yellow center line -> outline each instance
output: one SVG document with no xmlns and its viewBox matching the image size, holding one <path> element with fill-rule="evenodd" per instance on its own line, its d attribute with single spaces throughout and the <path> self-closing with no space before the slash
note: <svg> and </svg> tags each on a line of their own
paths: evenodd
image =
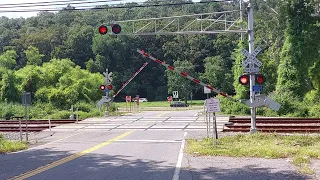
<svg viewBox="0 0 320 180">
<path fill-rule="evenodd" d="M 49 164 L 45 165 L 33 170 L 27 172 L 18 176 L 16 176 L 12 178 L 9 179 L 12 180 L 22 180 L 33 176 L 63 164 L 78 158 L 82 156 L 92 152 L 110 144 L 115 141 L 119 140 L 136 131 L 128 131 L 130 132 L 126 132 L 112 139 L 102 143 L 94 146 L 90 148 L 74 154 L 59 160 L 53 162 Z M 171 113 L 169 112 L 164 112 L 160 114 L 154 117 L 160 117 L 166 114 Z"/>
<path fill-rule="evenodd" d="M 135 131 L 128 131 L 130 132 L 126 132 L 112 139 L 102 143 L 94 146 L 90 148 L 74 154 L 59 160 L 55 161 L 51 163 L 28 172 L 12 178 L 9 179 L 11 180 L 22 180 L 31 177 L 35 175 L 53 168 L 65 163 L 73 160 L 87 154 L 99 149 L 110 144 L 115 141 L 119 140 L 125 137 L 134 132 Z"/>
<path fill-rule="evenodd" d="M 160 117 L 169 113 L 171 112 L 169 111 L 165 112 L 164 112 L 160 114 L 159 114 L 156 116 L 154 117 Z"/>
</svg>

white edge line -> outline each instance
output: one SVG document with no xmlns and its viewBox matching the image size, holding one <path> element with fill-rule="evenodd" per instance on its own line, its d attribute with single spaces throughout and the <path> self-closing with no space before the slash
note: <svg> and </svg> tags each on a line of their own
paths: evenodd
<svg viewBox="0 0 320 180">
<path fill-rule="evenodd" d="M 187 134 L 187 132 L 185 132 L 184 135 L 183 140 L 182 140 L 180 149 L 178 159 L 174 173 L 172 180 L 179 180 L 179 176 L 182 163 L 184 150 L 185 144 L 185 138 Z"/>
</svg>

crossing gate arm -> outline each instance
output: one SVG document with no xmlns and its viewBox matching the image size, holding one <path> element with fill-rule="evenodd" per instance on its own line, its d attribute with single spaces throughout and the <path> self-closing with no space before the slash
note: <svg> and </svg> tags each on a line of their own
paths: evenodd
<svg viewBox="0 0 320 180">
<path fill-rule="evenodd" d="M 237 102 L 239 102 L 238 101 L 234 99 L 227 94 L 215 88 L 214 88 L 208 84 L 206 84 L 199 80 L 190 76 L 187 72 L 182 72 L 178 70 L 174 67 L 169 65 L 162 61 L 154 57 L 149 54 L 148 54 L 143 50 L 136 49 L 138 50 L 136 51 L 145 57 L 146 57 L 161 65 L 165 66 L 168 69 L 177 73 L 178 73 L 188 79 L 202 86 L 206 87 L 215 92 L 232 101 Z"/>
<path fill-rule="evenodd" d="M 118 95 L 121 91 L 122 90 L 137 76 L 147 65 L 149 63 L 145 62 L 133 75 L 126 83 L 124 83 L 122 87 L 116 92 L 117 93 L 113 95 L 113 98 Z"/>
</svg>

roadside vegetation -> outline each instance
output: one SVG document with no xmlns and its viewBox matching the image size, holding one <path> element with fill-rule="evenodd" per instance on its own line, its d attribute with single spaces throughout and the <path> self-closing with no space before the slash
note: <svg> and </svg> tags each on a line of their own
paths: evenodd
<svg viewBox="0 0 320 180">
<path fill-rule="evenodd" d="M 14 141 L 9 141 L 2 136 L 4 135 L 0 134 L 0 154 L 6 153 L 13 152 L 25 149 L 27 149 L 27 147 L 28 147 L 26 142 Z"/>
<path fill-rule="evenodd" d="M 273 158 L 288 158 L 292 159 L 293 164 L 299 167 L 299 172 L 306 174 L 314 174 L 313 170 L 309 166 L 312 158 L 320 159 L 320 135 L 314 135 L 310 134 L 306 135 L 299 135 L 297 134 L 293 135 L 269 134 L 258 133 L 254 134 L 239 134 L 232 136 L 228 136 L 217 139 L 217 145 L 213 147 L 212 138 L 203 138 L 202 140 L 198 140 L 192 139 L 188 140 L 187 152 L 192 155 L 199 156 L 220 156 L 243 157 Z"/>
</svg>

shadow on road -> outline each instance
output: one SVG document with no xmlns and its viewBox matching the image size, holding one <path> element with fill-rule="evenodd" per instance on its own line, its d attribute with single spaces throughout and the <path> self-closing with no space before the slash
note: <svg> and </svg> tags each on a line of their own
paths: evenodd
<svg viewBox="0 0 320 180">
<path fill-rule="evenodd" d="M 144 159 L 135 159 L 134 154 L 131 156 L 113 155 L 107 155 L 94 152 L 85 155 L 38 174 L 34 175 L 31 179 L 48 179 L 52 180 L 73 179 L 79 179 L 89 180 L 98 179 L 104 180 L 108 179 L 113 180 L 117 179 L 126 180 L 171 180 L 173 176 L 176 164 L 169 164 L 164 161 L 159 161 Z M 311 179 L 306 176 L 297 174 L 292 171 L 273 172 L 272 168 L 260 168 L 256 166 L 246 166 L 242 168 L 212 168 L 208 167 L 200 168 L 193 168 L 185 164 L 181 169 L 180 176 L 181 180 L 197 179 L 224 180 L 254 180 L 258 179 L 260 180 L 275 179 L 279 180 L 290 179 L 300 179 L 298 180 Z M 75 153 L 64 151 L 56 151 L 53 149 L 43 149 L 39 150 L 31 150 L 10 154 L 0 155 L 1 168 L 0 171 L 0 179 L 7 179 L 25 173 L 74 154 Z"/>
</svg>

